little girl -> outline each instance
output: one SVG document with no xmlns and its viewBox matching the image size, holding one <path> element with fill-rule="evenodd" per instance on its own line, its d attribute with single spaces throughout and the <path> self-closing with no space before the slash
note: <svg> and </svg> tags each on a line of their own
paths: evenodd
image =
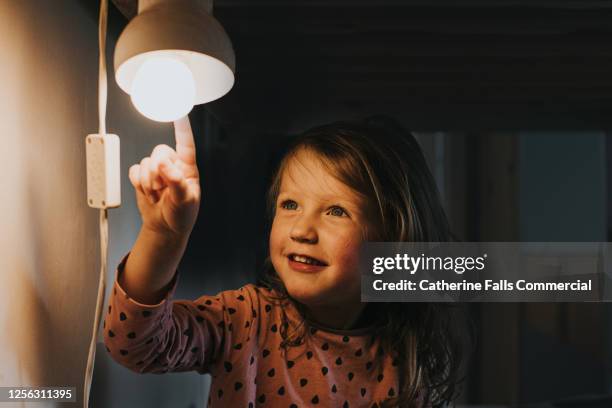
<svg viewBox="0 0 612 408">
<path fill-rule="evenodd" d="M 451 241 L 446 218 L 422 153 L 414 137 L 389 118 L 372 118 L 362 121 L 334 123 L 309 130 L 295 141 L 283 158 L 269 192 L 272 226 L 270 231 L 268 269 L 260 285 L 250 284 L 212 296 L 202 296 L 194 301 L 172 299 L 178 280 L 178 265 L 198 213 L 200 193 L 193 138 L 187 118 L 175 122 L 177 143 L 176 151 L 165 145 L 156 146 L 151 156 L 129 170 L 144 224 L 133 248 L 120 262 L 104 325 L 105 343 L 113 359 L 134 371 L 160 373 L 192 370 L 213 375 L 208 407 L 236 407 L 397 407 L 439 406 L 456 399 L 461 350 L 458 333 L 450 327 L 455 320 L 443 305 L 416 303 L 361 303 L 358 250 L 363 241 Z"/>
</svg>

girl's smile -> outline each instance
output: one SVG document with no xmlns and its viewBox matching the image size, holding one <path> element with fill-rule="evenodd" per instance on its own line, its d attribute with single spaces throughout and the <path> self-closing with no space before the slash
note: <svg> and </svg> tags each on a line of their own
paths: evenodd
<svg viewBox="0 0 612 408">
<path fill-rule="evenodd" d="M 328 265 L 327 264 L 313 257 L 307 255 L 301 254 L 290 254 L 287 258 L 290 267 L 295 270 L 299 272 L 319 272 Z"/>
<path fill-rule="evenodd" d="M 341 308 L 343 316 L 334 311 L 334 325 L 343 325 L 355 316 L 348 316 L 361 311 L 360 292 L 360 275 L 357 267 L 359 248 L 365 237 L 366 223 L 363 198 L 332 175 L 315 153 L 302 149 L 289 162 L 282 176 L 270 238 L 270 256 L 275 269 L 291 296 L 308 307 L 315 315 L 318 309 L 330 325 L 330 310 Z"/>
</svg>

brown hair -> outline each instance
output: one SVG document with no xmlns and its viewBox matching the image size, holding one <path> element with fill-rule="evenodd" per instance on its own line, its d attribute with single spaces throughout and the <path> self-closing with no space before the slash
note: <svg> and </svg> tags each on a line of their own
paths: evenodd
<svg viewBox="0 0 612 408">
<path fill-rule="evenodd" d="M 392 119 L 380 116 L 358 121 L 343 121 L 313 128 L 300 135 L 288 149 L 273 179 L 268 195 L 269 216 L 273 219 L 283 171 L 296 154 L 304 149 L 314 152 L 322 162 L 340 181 L 368 199 L 374 230 L 367 233 L 369 241 L 403 242 L 447 242 L 453 239 L 435 184 L 419 145 L 413 135 Z M 367 307 L 373 315 L 380 317 L 377 326 L 383 349 L 397 356 L 395 361 L 399 367 L 400 381 L 400 394 L 379 403 L 383 407 L 413 407 L 423 405 L 440 406 L 455 400 L 459 390 L 464 334 L 460 327 L 456 326 L 461 320 L 453 307 L 447 304 L 423 303 L 370 303 Z M 277 300 L 292 300 L 275 271 L 268 257 L 262 284 L 280 294 Z M 287 321 L 285 316 L 281 333 L 284 347 L 300 344 L 307 333 L 307 323 L 302 322 L 301 329 L 289 334 Z M 294 300 L 297 308 L 304 314 L 304 307 Z"/>
</svg>

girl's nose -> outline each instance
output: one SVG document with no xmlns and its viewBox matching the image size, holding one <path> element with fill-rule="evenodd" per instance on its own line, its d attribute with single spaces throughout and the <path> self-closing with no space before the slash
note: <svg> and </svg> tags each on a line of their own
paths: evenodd
<svg viewBox="0 0 612 408">
<path fill-rule="evenodd" d="M 297 242 L 302 243 L 314 244 L 318 242 L 318 236 L 315 228 L 311 220 L 307 217 L 303 216 L 296 220 L 290 232 L 290 237 L 293 241 Z"/>
</svg>

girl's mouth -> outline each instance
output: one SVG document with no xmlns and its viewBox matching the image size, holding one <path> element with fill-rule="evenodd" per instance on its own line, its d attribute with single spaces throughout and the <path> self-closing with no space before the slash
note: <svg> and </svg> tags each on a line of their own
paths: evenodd
<svg viewBox="0 0 612 408">
<path fill-rule="evenodd" d="M 315 258 L 304 255 L 294 254 L 289 254 L 289 259 L 293 261 L 310 265 L 324 266 L 328 266 L 325 263 Z"/>
<path fill-rule="evenodd" d="M 296 254 L 290 254 L 288 257 L 288 262 L 290 267 L 295 270 L 301 272 L 310 272 L 308 273 L 319 272 L 329 265 L 315 258 L 304 255 Z"/>
</svg>

